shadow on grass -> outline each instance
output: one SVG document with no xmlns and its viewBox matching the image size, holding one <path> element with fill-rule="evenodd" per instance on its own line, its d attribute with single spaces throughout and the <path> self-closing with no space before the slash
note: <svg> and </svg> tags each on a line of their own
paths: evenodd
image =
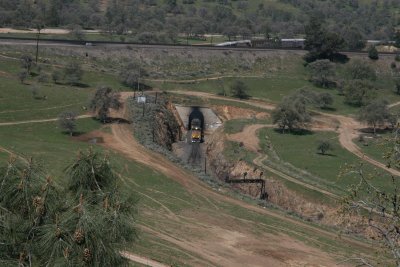
<svg viewBox="0 0 400 267">
<path fill-rule="evenodd" d="M 68 131 L 62 131 L 62 135 L 63 134 L 67 136 L 74 137 L 78 137 L 84 134 L 86 134 L 86 132 L 78 131 L 74 131 L 71 136 L 71 133 Z"/>
<path fill-rule="evenodd" d="M 82 88 L 86 88 L 91 87 L 87 84 L 83 83 L 74 83 L 76 84 L 72 84 L 72 86 Z"/>
<path fill-rule="evenodd" d="M 393 128 L 389 128 L 387 127 L 385 128 L 377 128 L 376 130 L 376 134 L 384 134 L 391 133 L 393 132 Z M 374 132 L 374 131 L 372 127 L 366 127 L 368 128 L 363 128 L 359 130 L 360 132 L 368 134 L 372 134 L 373 136 Z"/>
<path fill-rule="evenodd" d="M 299 136 L 306 135 L 313 135 L 314 133 L 314 132 L 307 129 L 294 129 L 290 130 L 290 131 L 286 129 L 283 132 L 282 129 L 276 128 L 275 127 L 274 131 L 280 134 L 297 135 L 301 135 Z"/>
<path fill-rule="evenodd" d="M 151 86 L 143 83 L 139 83 L 139 85 L 136 85 L 132 87 L 130 87 L 125 84 L 125 86 L 127 86 L 132 91 L 136 92 L 136 94 L 140 94 L 142 90 L 143 91 L 150 91 L 154 88 Z"/>
<path fill-rule="evenodd" d="M 333 112 L 337 110 L 336 108 L 332 107 L 321 107 L 321 110 L 328 111 L 332 111 Z"/>
<path fill-rule="evenodd" d="M 320 152 L 317 152 L 318 155 L 323 156 L 332 157 L 336 157 L 338 156 L 330 153 L 324 153 L 324 154 Z"/>
<path fill-rule="evenodd" d="M 113 118 L 109 117 L 104 120 L 100 120 L 100 119 L 96 117 L 92 117 L 92 119 L 98 122 L 99 122 L 104 125 L 107 124 L 111 124 L 115 123 L 122 124 L 131 124 L 131 121 L 127 120 L 123 118 Z"/>
</svg>

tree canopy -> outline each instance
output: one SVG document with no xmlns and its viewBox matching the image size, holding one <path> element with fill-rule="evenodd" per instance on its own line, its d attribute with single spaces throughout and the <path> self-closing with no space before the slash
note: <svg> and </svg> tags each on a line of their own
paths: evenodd
<svg viewBox="0 0 400 267">
<path fill-rule="evenodd" d="M 307 62 L 312 62 L 319 59 L 325 59 L 334 60 L 339 57 L 338 54 L 339 49 L 344 48 L 344 40 L 341 36 L 334 32 L 331 32 L 323 26 L 323 22 L 319 17 L 315 16 L 311 16 L 309 22 L 305 27 L 305 35 L 306 33 L 305 42 L 305 49 L 310 52 L 304 57 Z"/>
<path fill-rule="evenodd" d="M 365 122 L 372 126 L 373 128 L 374 134 L 376 134 L 376 130 L 377 126 L 382 125 L 391 120 L 392 115 L 389 110 L 388 105 L 388 101 L 381 99 L 377 99 L 372 101 L 367 105 L 361 109 L 359 113 L 359 117 L 360 121 Z"/>
<path fill-rule="evenodd" d="M 107 122 L 108 118 L 109 110 L 112 109 L 118 110 L 122 107 L 122 103 L 120 101 L 120 95 L 112 90 L 112 88 L 104 86 L 99 87 L 96 92 L 91 101 L 90 106 L 91 110 L 97 114 L 98 119 L 104 123 Z"/>
<path fill-rule="evenodd" d="M 294 94 L 283 98 L 282 102 L 278 104 L 278 105 L 272 113 L 273 122 L 277 124 L 283 133 L 287 127 L 290 132 L 297 128 L 302 128 L 306 127 L 311 120 L 311 116 L 307 108 L 307 104 L 310 100 L 300 94 Z"/>
<path fill-rule="evenodd" d="M 132 242 L 136 235 L 133 226 L 136 200 L 131 198 L 119 188 L 118 180 L 112 168 L 107 156 L 90 150 L 86 152 L 79 152 L 78 158 L 66 169 L 65 177 L 68 187 L 60 187 L 54 179 L 47 175 L 42 166 L 31 158 L 25 162 L 12 158 L 0 168 L 0 178 L 1 182 L 0 193 L 0 247 L 0 261 L 3 266 L 107 266 L 116 266 L 127 265 L 127 261 L 120 256 L 120 251 L 128 242 Z"/>
<path fill-rule="evenodd" d="M 153 0 L 142 1 L 130 0 L 111 1 L 105 6 L 104 1 L 98 0 L 81 1 L 75 0 L 62 1 L 58 0 L 38 0 L 34 1 L 20 0 L 1 0 L 0 5 L 0 27 L 29 27 L 36 28 L 37 22 L 48 27 L 65 27 L 69 25 L 74 25 L 83 29 L 100 29 L 111 34 L 119 34 L 144 39 L 148 42 L 176 42 L 179 33 L 183 33 L 192 38 L 205 33 L 217 33 L 224 34 L 231 38 L 238 36 L 244 38 L 252 34 L 263 35 L 267 37 L 275 35 L 284 38 L 292 38 L 305 33 L 304 26 L 310 13 L 317 14 L 325 20 L 326 28 L 332 33 L 337 33 L 345 39 L 345 45 L 351 49 L 363 47 L 360 39 L 370 39 L 391 40 L 395 32 L 397 11 L 400 7 L 400 3 L 394 0 L 380 1 L 349 1 L 345 3 L 341 0 L 320 1 L 310 0 L 282 0 L 278 3 L 258 0 L 250 1 L 223 0 L 217 1 L 193 0 L 175 1 Z M 338 38 L 331 34 L 321 36 L 332 42 Z M 81 38 L 81 34 L 77 34 L 76 38 Z"/>
</svg>

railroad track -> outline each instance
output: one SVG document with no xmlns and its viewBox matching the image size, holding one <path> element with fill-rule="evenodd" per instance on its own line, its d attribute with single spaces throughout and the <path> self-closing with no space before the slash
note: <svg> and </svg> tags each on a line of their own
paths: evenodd
<svg viewBox="0 0 400 267">
<path fill-rule="evenodd" d="M 235 47 L 233 46 L 225 47 L 210 45 L 196 45 L 174 44 L 148 44 L 128 42 L 117 42 L 95 41 L 84 41 L 61 39 L 41 39 L 39 44 L 42 46 L 86 46 L 90 48 L 98 46 L 101 47 L 127 47 L 127 46 L 140 48 L 157 49 L 191 49 L 214 50 L 221 51 L 225 50 L 246 51 L 292 51 L 304 52 L 308 51 L 300 48 L 271 48 L 249 47 Z M 0 37 L 0 45 L 36 45 L 36 38 L 27 38 L 5 37 Z M 369 53 L 366 51 L 348 51 L 344 50 L 338 52 L 347 55 L 366 55 Z M 380 55 L 388 55 L 392 56 L 398 54 L 395 52 L 379 52 Z M 92 45 L 87 46 L 88 42 Z"/>
</svg>

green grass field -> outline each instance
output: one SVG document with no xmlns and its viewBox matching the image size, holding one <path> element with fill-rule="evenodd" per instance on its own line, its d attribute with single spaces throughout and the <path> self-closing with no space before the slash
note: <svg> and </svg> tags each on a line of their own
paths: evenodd
<svg viewBox="0 0 400 267">
<path fill-rule="evenodd" d="M 279 219 L 255 213 L 234 205 L 225 202 L 205 201 L 202 195 L 189 192 L 180 185 L 169 178 L 142 165 L 131 161 L 110 150 L 109 155 L 115 168 L 121 177 L 121 185 L 139 198 L 138 209 L 137 225 L 143 225 L 156 231 L 168 231 L 169 234 L 173 235 L 182 231 L 190 231 L 191 218 L 184 215 L 195 210 L 199 213 L 203 212 L 212 217 L 230 216 L 239 220 L 245 220 L 253 225 L 255 231 L 262 233 L 266 232 L 276 234 L 284 232 L 297 239 L 328 252 L 347 254 L 346 249 L 335 240 L 316 235 L 310 230 L 294 224 L 284 223 Z M 48 173 L 52 175 L 56 181 L 62 184 L 64 168 L 70 164 L 76 155 L 76 151 L 87 149 L 94 145 L 77 141 L 64 134 L 58 129 L 57 124 L 52 122 L 25 125 L 0 127 L 0 145 L 24 157 L 33 156 L 43 164 Z M 132 247 L 133 252 L 176 266 L 189 266 L 191 258 L 199 256 L 145 232 L 140 231 L 138 240 Z M 84 133 L 98 128 L 102 125 L 91 119 L 86 119 L 78 121 L 78 130 Z M 182 216 L 179 221 L 170 220 L 165 217 L 168 213 L 166 209 L 175 214 Z M 4 165 L 7 156 L 0 152 L 0 165 Z M 97 150 L 105 150 L 100 146 L 93 146 Z M 313 239 L 306 238 L 313 234 Z"/>
<path fill-rule="evenodd" d="M 139 198 L 137 224 L 173 237 L 191 236 L 195 239 L 201 238 L 202 232 L 192 232 L 193 224 L 202 229 L 204 225 L 198 221 L 196 216 L 215 219 L 217 223 L 230 221 L 247 228 L 250 224 L 253 233 L 284 234 L 327 252 L 349 256 L 355 251 L 369 253 L 366 250 L 344 246 L 342 240 L 318 234 L 312 229 L 268 215 L 257 213 L 231 203 L 220 201 L 189 190 L 169 177 L 131 160 L 113 151 L 107 151 L 101 146 L 79 141 L 62 132 L 56 121 L 8 126 L 0 126 L 0 146 L 13 152 L 22 157 L 34 156 L 59 183 L 63 183 L 63 170 L 73 161 L 77 151 L 92 148 L 109 154 L 113 165 L 121 178 L 121 185 Z M 83 84 L 87 87 L 74 87 L 63 84 L 55 85 L 51 83 L 39 84 L 36 77 L 30 77 L 24 85 L 19 82 L 16 75 L 20 71 L 19 61 L 0 58 L 0 122 L 53 118 L 62 111 L 72 109 L 80 113 L 82 105 L 87 105 L 90 96 L 98 85 L 103 84 L 109 85 L 118 90 L 128 90 L 121 85 L 115 75 L 102 73 L 89 69 L 84 73 Z M 357 163 L 356 159 L 349 153 L 339 148 L 335 135 L 328 133 L 317 133 L 302 136 L 288 135 L 281 135 L 271 130 L 262 130 L 260 134 L 263 145 L 263 136 L 268 135 L 281 158 L 299 168 L 305 169 L 319 178 L 315 180 L 310 180 L 311 183 L 321 183 L 325 187 L 333 186 L 338 190 L 342 190 L 353 180 L 337 180 L 336 174 L 344 162 Z M 199 257 L 196 253 L 166 241 L 145 231 L 141 231 L 138 242 L 132 245 L 132 251 L 155 259 L 174 266 L 189 266 Z M 285 94 L 294 90 L 298 87 L 308 83 L 304 78 L 304 73 L 297 74 L 293 79 L 284 79 L 283 71 L 278 77 L 247 81 L 252 86 L 253 93 L 276 102 Z M 251 162 L 256 156 L 233 142 L 228 142 L 227 156 L 233 160 L 241 159 Z M 331 138 L 335 145 L 334 156 L 320 156 L 315 153 L 315 143 L 317 138 Z M 77 131 L 82 134 L 97 130 L 104 126 L 94 119 L 80 119 L 77 123 Z M 248 121 L 238 120 L 226 124 L 229 133 L 239 132 Z M 39 95 L 47 95 L 47 100 L 34 99 L 29 87 L 36 84 L 40 86 Z M 221 192 L 226 192 L 236 198 L 241 198 L 250 203 L 256 205 L 258 201 L 236 195 L 223 187 Z M 4 165 L 9 155 L 0 151 L 0 165 Z M 225 104 L 230 102 L 209 100 L 210 104 Z M 42 72 L 51 72 L 51 66 L 43 65 Z M 281 215 L 286 215 L 279 210 L 269 209 Z M 248 107 L 246 104 L 234 103 L 239 106 Z M 259 89 L 266 85 L 268 90 Z M 211 90 L 206 85 L 203 90 Z M 268 123 L 269 121 L 255 121 Z"/>
<path fill-rule="evenodd" d="M 244 77 L 232 78 L 224 78 L 217 80 L 203 80 L 196 82 L 185 83 L 167 82 L 151 82 L 153 87 L 168 91 L 169 90 L 196 91 L 207 92 L 217 94 L 225 92 L 228 95 L 230 95 L 230 87 L 235 81 L 240 80 L 244 82 L 248 89 L 248 94 L 253 97 L 258 98 L 277 103 L 281 101 L 283 97 L 299 89 L 310 89 L 316 92 L 328 92 L 333 96 L 334 102 L 331 110 L 318 110 L 324 112 L 342 114 L 353 114 L 359 111 L 359 107 L 350 106 L 344 103 L 344 96 L 339 94 L 335 89 L 327 89 L 315 87 L 312 83 L 308 81 L 308 74 L 304 69 L 300 60 L 294 60 L 297 65 L 287 70 L 277 72 L 259 78 L 253 77 Z M 392 102 L 400 101 L 400 96 L 394 93 L 393 89 L 393 82 L 390 77 L 382 76 L 376 83 L 376 87 L 380 89 L 376 91 L 377 98 L 384 98 Z"/>
<path fill-rule="evenodd" d="M 393 133 L 389 132 L 384 132 L 386 133 L 382 133 L 378 134 L 378 137 L 374 138 L 371 136 L 364 138 L 365 142 L 360 142 L 356 140 L 357 145 L 359 146 L 364 153 L 374 159 L 383 163 L 387 163 L 386 159 L 384 157 L 385 154 L 389 152 L 391 148 L 390 144 L 388 144 L 388 140 L 394 138 Z"/>
<path fill-rule="evenodd" d="M 311 184 L 318 185 L 328 190 L 339 194 L 343 194 L 349 186 L 358 181 L 356 175 L 341 175 L 347 172 L 353 167 L 357 168 L 361 162 L 360 159 L 340 146 L 336 133 L 328 132 L 314 132 L 302 135 L 296 134 L 282 134 L 273 129 L 267 129 L 263 128 L 259 134 L 262 147 L 267 154 L 269 149 L 267 144 L 270 143 L 282 161 L 291 164 L 285 167 L 291 169 L 292 165 L 299 170 L 304 170 L 306 173 L 301 176 Z M 328 155 L 322 155 L 318 153 L 317 148 L 319 140 L 329 140 L 333 146 L 333 151 L 329 151 Z M 388 184 L 385 180 L 389 176 L 385 173 L 380 179 L 376 179 L 372 181 L 375 185 L 386 188 Z M 363 168 L 368 172 L 373 172 L 375 168 L 366 163 Z M 306 174 L 307 173 L 311 174 L 311 176 Z"/>
</svg>

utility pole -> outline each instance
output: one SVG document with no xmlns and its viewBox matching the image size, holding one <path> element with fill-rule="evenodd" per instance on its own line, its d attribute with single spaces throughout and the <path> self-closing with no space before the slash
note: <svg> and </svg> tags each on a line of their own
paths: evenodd
<svg viewBox="0 0 400 267">
<path fill-rule="evenodd" d="M 40 34 L 42 26 L 38 24 L 37 27 L 38 32 L 37 35 L 36 53 L 36 57 L 35 60 L 37 66 L 38 61 L 39 45 Z"/>
<path fill-rule="evenodd" d="M 137 81 L 137 89 L 139 92 L 140 88 L 140 80 L 139 82 L 141 73 L 140 70 L 140 66 L 139 68 L 139 73 Z"/>
</svg>

